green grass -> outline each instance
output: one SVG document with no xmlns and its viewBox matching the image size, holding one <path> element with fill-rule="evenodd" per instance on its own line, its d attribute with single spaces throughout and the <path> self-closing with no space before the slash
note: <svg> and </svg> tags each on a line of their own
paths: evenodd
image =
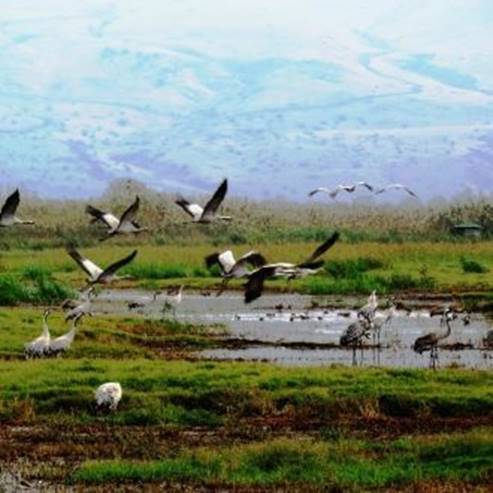
<svg viewBox="0 0 493 493">
<path fill-rule="evenodd" d="M 9 274 L 0 275 L 0 305 L 6 305 L 10 306 L 22 303 L 41 304 L 58 303 L 66 299 L 74 296 L 74 292 L 71 288 L 53 279 L 49 274 L 37 269 L 30 269 L 25 271 L 21 279 L 17 276 Z"/>
<path fill-rule="evenodd" d="M 99 317 L 85 317 L 80 324 L 73 347 L 65 357 L 78 358 L 148 358 L 155 359 L 164 351 L 195 350 L 215 347 L 211 336 L 225 334 L 225 328 L 218 326 L 194 325 L 187 323 L 182 323 L 169 318 L 161 320 L 145 320 L 137 318 L 116 316 L 104 316 Z M 42 327 L 42 310 L 30 308 L 13 308 L 0 313 L 0 357 L 23 357 L 23 344 L 40 335 Z M 69 324 L 63 320 L 63 313 L 52 312 L 48 322 L 52 336 L 62 335 L 68 330 Z"/>
<path fill-rule="evenodd" d="M 385 244 L 369 243 L 351 244 L 340 242 L 327 253 L 325 269 L 317 275 L 291 282 L 290 289 L 313 294 L 337 294 L 368 293 L 374 289 L 383 293 L 408 290 L 450 292 L 487 291 L 493 289 L 493 278 L 484 274 L 485 269 L 493 270 L 493 249 L 490 242 L 464 243 L 419 243 Z M 59 295 L 53 286 L 79 288 L 86 282 L 84 274 L 62 249 L 46 249 L 28 253 L 24 250 L 13 250 L 3 253 L 0 262 L 0 281 L 5 287 L 0 289 L 0 304 L 10 304 L 29 301 L 35 302 L 56 300 Z M 231 247 L 231 244 L 215 247 L 204 244 L 193 246 L 169 246 L 135 245 L 139 252 L 135 261 L 123 271 L 136 279 L 119 282 L 115 287 L 129 287 L 136 286 L 153 289 L 182 284 L 189 288 L 198 289 L 216 287 L 220 284 L 219 269 L 205 269 L 204 257 L 216 250 Z M 269 261 L 299 261 L 308 256 L 318 244 L 318 243 L 252 244 L 251 247 L 263 253 Z M 121 246 L 105 244 L 96 248 L 81 249 L 83 253 L 100 265 L 104 266 L 128 254 L 132 246 Z M 276 290 L 286 290 L 285 281 L 267 283 L 268 288 Z M 42 286 L 40 295 L 28 293 L 27 286 Z M 246 247 L 232 248 L 237 256 L 245 253 Z M 242 281 L 230 283 L 230 287 L 238 289 L 242 285 Z M 465 265 L 460 259 L 468 259 Z M 464 274 L 464 265 L 468 273 Z"/>
<path fill-rule="evenodd" d="M 194 451 L 184 451 L 175 456 L 156 461 L 140 462 L 122 460 L 87 462 L 77 469 L 71 478 L 73 482 L 96 484 L 128 482 L 139 482 L 170 481 L 210 485 L 273 486 L 307 485 L 340 488 L 344 491 L 359 491 L 363 488 L 381 488 L 434 480 L 449 481 L 487 482 L 493 473 L 493 433 L 489 430 L 475 430 L 464 434 L 419 436 L 378 443 L 367 441 L 341 438 L 335 441 L 276 439 L 261 443 L 252 443 L 223 448 L 200 448 Z"/>
<path fill-rule="evenodd" d="M 467 257 L 461 257 L 460 261 L 461 261 L 462 268 L 464 273 L 476 273 L 483 274 L 489 272 L 489 270 L 486 266 L 479 262 L 475 260 L 466 258 Z"/>
<path fill-rule="evenodd" d="M 267 416 L 279 414 L 294 417 L 298 415 L 324 422 L 349 416 L 378 415 L 384 417 L 427 417 L 493 416 L 493 374 L 486 372 L 473 372 L 462 370 L 446 370 L 435 373 L 424 370 L 411 370 L 328 368 L 293 369 L 261 364 L 168 361 L 144 359 L 112 360 L 95 358 L 90 360 L 65 359 L 32 361 L 2 361 L 2 382 L 0 386 L 0 398 L 4 411 L 0 416 L 0 420 L 9 421 L 15 413 L 10 403 L 30 402 L 32 420 L 57 420 L 62 415 L 76 422 L 106 420 L 123 424 L 153 423 L 166 425 L 183 422 L 208 426 L 252 416 Z M 102 418 L 92 413 L 93 391 L 101 382 L 119 380 L 124 390 L 124 396 L 118 413 Z"/>
</svg>

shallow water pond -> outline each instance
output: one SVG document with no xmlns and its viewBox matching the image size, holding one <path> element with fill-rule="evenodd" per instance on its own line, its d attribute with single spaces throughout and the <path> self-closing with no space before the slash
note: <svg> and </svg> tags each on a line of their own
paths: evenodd
<svg viewBox="0 0 493 493">
<path fill-rule="evenodd" d="M 279 295 L 267 294 L 249 306 L 244 304 L 240 293 L 228 292 L 219 297 L 196 294 L 186 294 L 179 305 L 165 310 L 165 316 L 173 316 L 182 321 L 201 323 L 221 323 L 228 328 L 231 339 L 242 342 L 233 348 L 222 348 L 201 352 L 202 357 L 218 359 L 264 360 L 289 365 L 320 365 L 343 364 L 395 366 L 402 367 L 427 367 L 429 363 L 429 353 L 417 354 L 411 348 L 416 338 L 429 332 L 445 332 L 445 327 L 440 327 L 440 317 L 430 317 L 429 312 L 417 303 L 411 312 L 397 311 L 390 322 L 382 327 L 379 348 L 371 338 L 365 341 L 363 351 L 339 347 L 340 336 L 350 323 L 357 319 L 357 311 L 349 308 L 358 304 L 358 300 L 354 298 L 323 299 L 293 294 Z M 480 313 L 472 313 L 469 324 L 465 325 L 461 317 L 452 322 L 452 332 L 439 349 L 439 363 L 441 367 L 453 365 L 484 369 L 493 367 L 493 351 L 484 349 L 483 340 L 492 324 Z M 154 301 L 151 293 L 131 290 L 119 291 L 102 291 L 94 303 L 94 312 L 113 313 L 127 312 L 148 317 L 162 317 L 166 298 L 172 306 L 174 299 L 161 295 Z M 128 303 L 137 303 L 136 307 L 130 310 Z M 379 310 L 377 317 L 384 317 L 385 313 Z"/>
</svg>

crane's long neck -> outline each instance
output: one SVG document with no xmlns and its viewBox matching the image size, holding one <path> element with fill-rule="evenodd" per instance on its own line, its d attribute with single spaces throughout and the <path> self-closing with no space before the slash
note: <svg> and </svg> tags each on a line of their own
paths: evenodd
<svg viewBox="0 0 493 493">
<path fill-rule="evenodd" d="M 451 328 L 450 321 L 447 317 L 445 320 L 445 321 L 447 328 L 444 334 L 438 336 L 437 340 L 442 340 L 450 336 L 451 332 Z"/>
<path fill-rule="evenodd" d="M 43 318 L 43 330 L 42 335 L 45 337 L 49 337 L 49 328 L 47 323 L 48 315 L 44 315 Z"/>
<path fill-rule="evenodd" d="M 67 335 L 72 338 L 75 336 L 77 325 L 81 317 L 80 316 L 76 316 L 78 317 L 73 318 L 71 322 L 71 327 Z"/>
</svg>

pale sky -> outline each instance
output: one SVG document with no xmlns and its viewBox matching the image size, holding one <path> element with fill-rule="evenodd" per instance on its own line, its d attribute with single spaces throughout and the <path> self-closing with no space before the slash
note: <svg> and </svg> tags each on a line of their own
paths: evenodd
<svg viewBox="0 0 493 493">
<path fill-rule="evenodd" d="M 493 180 L 486 168 L 492 153 L 493 97 L 493 3 L 488 0 L 374 0 L 370 1 L 286 0 L 221 0 L 133 1 L 3 0 L 0 23 L 0 178 L 8 187 L 17 184 L 47 195 L 87 194 L 81 183 L 100 193 L 112 179 L 128 176 L 162 189 L 206 188 L 224 176 L 231 176 L 239 194 L 246 193 L 259 168 L 283 186 L 274 192 L 265 187 L 254 190 L 257 196 L 302 196 L 290 183 L 324 184 L 361 178 L 378 180 L 413 179 L 431 164 L 451 163 L 451 183 L 438 188 L 440 193 L 455 193 L 465 186 L 474 191 L 489 187 Z M 420 185 L 424 194 L 432 195 L 437 189 L 431 178 Z"/>
</svg>

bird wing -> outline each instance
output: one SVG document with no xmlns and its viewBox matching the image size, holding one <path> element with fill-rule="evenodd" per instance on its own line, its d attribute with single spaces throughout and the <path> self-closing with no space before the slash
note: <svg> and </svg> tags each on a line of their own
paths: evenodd
<svg viewBox="0 0 493 493">
<path fill-rule="evenodd" d="M 360 181 L 355 185 L 360 186 L 367 188 L 369 191 L 373 191 L 374 189 L 374 187 L 368 183 L 363 181 Z"/>
<path fill-rule="evenodd" d="M 178 205 L 188 214 L 194 219 L 199 219 L 203 213 L 203 209 L 200 205 L 196 204 L 192 204 L 182 196 L 179 196 L 175 202 Z"/>
<path fill-rule="evenodd" d="M 417 194 L 408 187 L 404 186 L 403 189 L 410 195 L 415 198 L 418 198 Z"/>
<path fill-rule="evenodd" d="M 324 264 L 324 260 L 320 260 L 318 261 L 304 262 L 300 264 L 297 265 L 296 268 L 309 269 L 317 269 L 321 268 Z"/>
<path fill-rule="evenodd" d="M 218 261 L 221 266 L 224 273 L 230 273 L 233 268 L 235 267 L 236 261 L 233 254 L 231 250 L 227 250 L 218 255 Z"/>
<path fill-rule="evenodd" d="M 265 279 L 274 275 L 276 268 L 275 266 L 264 266 L 259 269 L 250 275 L 249 279 L 245 285 L 245 290 L 244 299 L 245 303 L 249 303 L 261 296 Z"/>
<path fill-rule="evenodd" d="M 112 229 L 117 228 L 120 222 L 117 217 L 110 213 L 101 210 L 94 207 L 90 205 L 87 205 L 85 211 L 93 217 L 95 221 L 100 220 L 107 226 Z"/>
<path fill-rule="evenodd" d="M 390 189 L 399 189 L 404 190 L 410 195 L 416 198 L 417 198 L 417 195 L 408 187 L 402 184 L 396 183 L 394 184 L 390 184 L 383 187 L 375 192 L 375 194 L 379 194 L 384 192 Z"/>
<path fill-rule="evenodd" d="M 72 246 L 68 246 L 66 249 L 67 252 L 76 262 L 90 277 L 94 279 L 98 277 L 103 271 L 100 267 L 87 258 L 83 256 Z"/>
<path fill-rule="evenodd" d="M 0 213 L 0 217 L 10 217 L 14 216 L 20 201 L 20 196 L 19 191 L 17 188 L 6 200 L 2 208 Z"/>
<path fill-rule="evenodd" d="M 250 251 L 240 257 L 236 263 L 237 266 L 242 266 L 248 264 L 256 268 L 262 267 L 268 263 L 264 256 L 259 253 L 255 251 Z"/>
<path fill-rule="evenodd" d="M 318 258 L 322 255 L 328 250 L 336 243 L 340 235 L 336 230 L 329 238 L 316 248 L 316 250 L 302 263 L 305 264 L 310 263 Z"/>
<path fill-rule="evenodd" d="M 129 225 L 133 226 L 133 221 L 138 211 L 140 204 L 140 198 L 137 196 L 135 200 L 124 212 L 121 217 L 119 221 L 119 228 L 124 227 Z"/>
<path fill-rule="evenodd" d="M 226 195 L 228 186 L 227 179 L 224 179 L 215 192 L 211 198 L 206 204 L 203 211 L 202 215 L 202 219 L 206 219 L 210 218 L 214 216 L 217 210 L 224 199 L 225 195 Z"/>
<path fill-rule="evenodd" d="M 426 350 L 429 347 L 437 343 L 437 335 L 434 333 L 430 333 L 416 339 L 412 348 L 416 351 L 422 350 Z"/>
<path fill-rule="evenodd" d="M 323 192 L 329 194 L 332 192 L 327 188 L 323 187 L 319 187 L 313 190 L 308 194 L 310 197 L 320 192 Z"/>
<path fill-rule="evenodd" d="M 131 254 L 124 258 L 115 262 L 107 267 L 106 268 L 103 272 L 101 276 L 107 277 L 105 276 L 113 275 L 118 270 L 129 263 L 134 259 L 138 252 L 137 250 L 134 250 Z"/>
<path fill-rule="evenodd" d="M 218 261 L 219 254 L 218 252 L 214 252 L 214 253 L 209 255 L 204 258 L 205 263 L 208 269 L 209 269 L 216 264 L 219 264 L 219 259 Z"/>
</svg>

